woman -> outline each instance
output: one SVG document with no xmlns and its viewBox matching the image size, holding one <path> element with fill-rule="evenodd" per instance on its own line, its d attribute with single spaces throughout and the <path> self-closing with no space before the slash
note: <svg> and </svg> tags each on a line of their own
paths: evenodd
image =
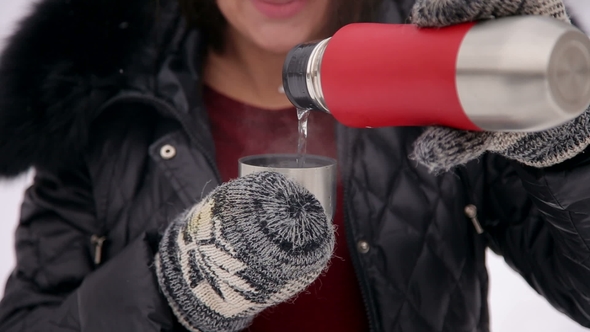
<svg viewBox="0 0 590 332">
<path fill-rule="evenodd" d="M 37 175 L 26 194 L 16 235 L 17 264 L 0 305 L 0 331 L 167 331 L 198 330 L 173 313 L 170 297 L 163 294 L 153 266 L 161 234 L 172 220 L 222 183 L 237 176 L 237 159 L 245 155 L 296 150 L 296 114 L 280 90 L 282 62 L 287 51 L 300 42 L 327 37 L 343 24 L 361 21 L 404 22 L 414 1 L 248 0 L 115 1 L 43 0 L 11 40 L 0 65 L 0 174 L 13 177 L 34 165 Z M 408 158 L 422 128 L 390 128 L 362 130 L 341 127 L 326 115 L 315 113 L 311 118 L 309 152 L 336 157 L 340 165 L 339 208 L 333 221 L 337 228 L 335 256 L 327 272 L 294 299 L 265 310 L 254 319 L 249 331 L 489 331 L 485 247 L 492 247 L 557 309 L 590 328 L 589 246 L 589 201 L 585 181 L 590 175 L 587 157 L 582 154 L 550 168 L 531 168 L 493 153 L 437 176 Z M 430 0 L 415 6 L 413 20 L 432 18 L 433 25 L 446 25 L 494 15 L 523 13 L 538 1 L 500 1 L 474 14 L 456 8 L 473 8 L 458 2 L 444 1 L 451 9 L 427 12 L 441 2 Z"/>
</svg>

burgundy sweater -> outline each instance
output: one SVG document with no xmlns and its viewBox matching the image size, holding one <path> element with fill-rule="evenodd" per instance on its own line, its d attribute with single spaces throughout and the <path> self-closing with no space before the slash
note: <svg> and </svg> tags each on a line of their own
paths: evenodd
<svg viewBox="0 0 590 332">
<path fill-rule="evenodd" d="M 368 331 L 368 322 L 359 288 L 352 265 L 346 241 L 343 221 L 341 181 L 338 181 L 338 191 L 337 208 L 333 221 L 337 230 L 335 253 L 328 270 L 303 292 L 291 300 L 268 309 L 257 316 L 248 331 L 255 332 L 308 332 L 318 331 L 359 332 Z M 295 109 L 268 110 L 250 106 L 232 99 L 208 87 L 204 88 L 204 98 L 209 116 L 216 149 L 216 161 L 224 182 L 238 177 L 238 159 L 244 156 L 267 153 L 297 153 L 298 123 Z M 330 115 L 318 112 L 312 112 L 308 124 L 308 153 L 336 158 L 335 121 Z"/>
</svg>

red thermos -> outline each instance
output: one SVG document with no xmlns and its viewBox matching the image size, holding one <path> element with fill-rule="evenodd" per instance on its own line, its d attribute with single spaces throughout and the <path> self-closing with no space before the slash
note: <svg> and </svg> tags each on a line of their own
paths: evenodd
<svg viewBox="0 0 590 332">
<path fill-rule="evenodd" d="M 421 28 L 411 25 L 359 23 L 342 27 L 333 37 L 317 42 L 298 45 L 288 54 L 283 71 L 283 83 L 285 92 L 292 103 L 298 108 L 309 108 L 330 113 L 342 124 L 352 127 L 414 126 L 439 125 L 470 130 L 511 131 L 539 131 L 559 125 L 576 117 L 590 105 L 590 41 L 584 33 L 571 25 L 552 18 L 536 16 L 497 19 L 478 23 L 467 23 L 439 29 Z"/>
</svg>

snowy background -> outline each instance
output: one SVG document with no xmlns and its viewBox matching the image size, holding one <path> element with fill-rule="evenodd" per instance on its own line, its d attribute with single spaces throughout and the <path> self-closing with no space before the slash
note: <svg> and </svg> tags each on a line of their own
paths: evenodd
<svg viewBox="0 0 590 332">
<path fill-rule="evenodd" d="M 490 252 L 488 256 L 488 264 L 490 272 L 491 286 L 490 302 L 491 306 L 492 331 L 497 332 L 580 332 L 588 330 L 581 327 L 551 307 L 524 282 L 518 275 L 508 268 L 501 258 Z M 10 181 L 0 181 L 0 297 L 3 293 L 4 283 L 14 264 L 13 237 L 23 190 L 30 181 L 30 174 Z M 6 38 L 11 32 L 17 20 L 29 10 L 32 0 L 0 0 L 0 50 Z M 568 4 L 580 14 L 578 18 L 582 27 L 590 33 L 590 0 L 568 0 Z"/>
</svg>

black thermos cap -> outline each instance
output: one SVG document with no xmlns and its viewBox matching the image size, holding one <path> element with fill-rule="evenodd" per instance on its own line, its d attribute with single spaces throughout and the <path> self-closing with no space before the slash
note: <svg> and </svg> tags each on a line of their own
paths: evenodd
<svg viewBox="0 0 590 332">
<path fill-rule="evenodd" d="M 317 107 L 308 90 L 306 81 L 308 62 L 313 51 L 319 42 L 299 44 L 289 52 L 286 58 L 283 68 L 283 87 L 286 95 L 293 105 L 298 108 L 305 109 L 316 109 Z"/>
</svg>

